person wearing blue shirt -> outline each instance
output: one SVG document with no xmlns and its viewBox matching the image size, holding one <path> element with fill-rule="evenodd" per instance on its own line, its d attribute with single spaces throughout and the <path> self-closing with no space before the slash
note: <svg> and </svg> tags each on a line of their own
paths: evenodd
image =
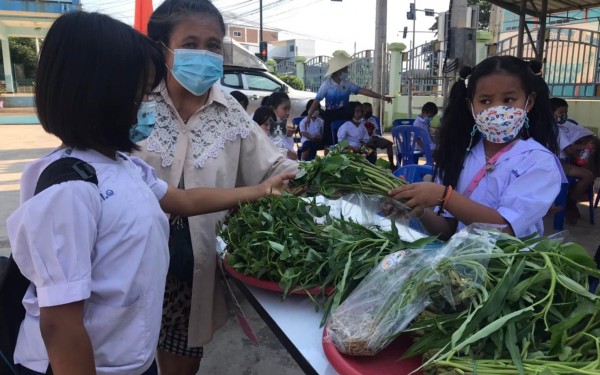
<svg viewBox="0 0 600 375">
<path fill-rule="evenodd" d="M 436 104 L 432 102 L 428 102 L 423 105 L 421 113 L 417 117 L 412 125 L 422 128 L 426 131 L 429 136 L 429 142 L 431 150 L 435 150 L 437 147 L 436 140 L 433 139 L 431 135 L 431 121 L 435 116 L 438 112 L 438 108 Z M 417 143 L 421 151 L 424 147 L 424 144 L 422 140 L 418 138 Z"/>
<path fill-rule="evenodd" d="M 322 114 L 324 121 L 323 140 L 322 138 L 323 145 L 328 146 L 333 144 L 331 129 L 331 124 L 334 120 L 341 119 L 345 119 L 345 115 L 344 108 L 349 104 L 349 98 L 351 94 L 359 94 L 371 97 L 377 99 L 382 99 L 389 103 L 391 102 L 392 98 L 377 93 L 369 89 L 361 87 L 352 82 L 348 81 L 348 66 L 355 60 L 351 58 L 343 56 L 335 56 L 329 60 L 329 66 L 326 75 L 330 77 L 322 83 L 318 91 L 314 101 L 307 114 L 307 122 L 311 121 L 312 115 L 319 107 L 321 100 L 325 99 L 325 105 L 326 109 Z M 327 152 L 327 147 L 324 151 Z"/>
</svg>

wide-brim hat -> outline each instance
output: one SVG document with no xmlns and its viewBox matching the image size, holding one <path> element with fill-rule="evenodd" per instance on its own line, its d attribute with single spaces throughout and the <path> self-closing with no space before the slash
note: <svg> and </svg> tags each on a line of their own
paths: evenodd
<svg viewBox="0 0 600 375">
<path fill-rule="evenodd" d="M 335 56 L 330 59 L 328 64 L 329 64 L 326 76 L 329 76 L 334 73 L 348 66 L 355 61 L 355 60 L 349 57 L 341 56 Z"/>
</svg>

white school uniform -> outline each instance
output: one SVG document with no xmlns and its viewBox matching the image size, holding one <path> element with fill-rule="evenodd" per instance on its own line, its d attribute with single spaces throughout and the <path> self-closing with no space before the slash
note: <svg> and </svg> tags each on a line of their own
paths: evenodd
<svg viewBox="0 0 600 375">
<path fill-rule="evenodd" d="M 167 191 L 167 184 L 155 177 L 154 169 L 140 159 L 118 153 L 115 161 L 95 151 L 69 150 L 60 149 L 26 166 L 21 182 L 21 205 L 7 220 L 8 233 L 14 258 L 22 273 L 32 282 L 23 300 L 27 315 L 20 329 L 14 358 L 15 362 L 35 371 L 45 373 L 49 362 L 47 352 L 40 331 L 40 308 L 60 305 L 84 300 L 84 324 L 92 343 L 97 374 L 142 374 L 152 363 L 159 335 L 165 281 L 168 267 L 168 221 L 158 202 Z M 69 155 L 81 159 L 91 164 L 97 171 L 98 186 L 82 181 L 71 181 L 52 186 L 37 195 L 33 195 L 39 176 L 46 166 L 60 157 Z"/>
<path fill-rule="evenodd" d="M 312 136 L 319 135 L 323 135 L 324 121 L 320 116 L 315 118 L 311 121 L 307 127 L 306 125 L 306 118 L 302 119 L 299 125 L 300 133 L 307 133 Z M 302 144 L 308 140 L 306 137 L 302 136 L 301 141 Z"/>
<path fill-rule="evenodd" d="M 508 151 L 499 157 L 492 171 L 487 173 L 471 194 L 470 199 L 480 204 L 496 209 L 511 225 L 516 236 L 521 237 L 536 233 L 541 236 L 544 232 L 542 219 L 552 205 L 560 191 L 561 183 L 567 181 L 557 157 L 533 139 L 520 140 Z M 456 189 L 459 193 L 464 194 L 468 186 L 475 176 L 486 163 L 483 144 L 480 140 L 467 155 L 464 163 L 464 167 L 460 175 Z M 466 226 L 463 222 L 459 222 L 457 232 Z M 444 216 L 453 217 L 447 211 Z"/>
<path fill-rule="evenodd" d="M 560 158 L 563 159 L 568 158 L 564 151 L 564 149 L 571 145 L 575 143 L 580 139 L 587 136 L 593 135 L 593 133 L 588 129 L 582 126 L 567 120 L 564 124 L 558 124 L 559 136 L 558 140 L 560 151 Z"/>
<path fill-rule="evenodd" d="M 365 126 L 363 120 L 357 127 L 352 121 L 348 121 L 340 126 L 337 134 L 339 143 L 343 140 L 347 140 L 350 147 L 360 147 L 363 142 L 367 142 L 370 138 L 367 130 Z"/>
</svg>

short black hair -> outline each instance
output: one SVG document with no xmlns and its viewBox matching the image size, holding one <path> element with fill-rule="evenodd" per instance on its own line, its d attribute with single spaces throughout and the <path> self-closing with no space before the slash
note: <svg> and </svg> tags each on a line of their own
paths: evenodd
<svg viewBox="0 0 600 375">
<path fill-rule="evenodd" d="M 153 40 L 168 46 L 170 37 L 173 29 L 181 20 L 190 15 L 195 13 L 214 17 L 220 25 L 221 32 L 225 37 L 226 30 L 222 15 L 218 9 L 213 5 L 211 1 L 205 0 L 166 0 L 153 12 L 148 23 L 148 36 Z"/>
<path fill-rule="evenodd" d="M 556 111 L 559 107 L 567 107 L 568 109 L 568 104 L 566 100 L 562 99 L 563 98 L 553 97 L 555 98 L 550 98 L 550 104 L 552 112 Z"/>
<path fill-rule="evenodd" d="M 164 78 L 164 60 L 161 52 L 152 41 L 124 23 L 102 14 L 77 11 L 62 15 L 52 25 L 42 45 L 38 66 L 35 93 L 35 101 L 40 122 L 46 131 L 57 136 L 66 146 L 83 149 L 100 149 L 130 152 L 138 147 L 129 138 L 129 132 L 136 120 L 136 114 L 144 96 Z"/>
<path fill-rule="evenodd" d="M 436 115 L 438 112 L 438 108 L 436 104 L 432 102 L 428 102 L 424 104 L 422 108 L 422 113 Z"/>
<path fill-rule="evenodd" d="M 344 108 L 343 113 L 344 111 L 344 119 L 347 120 L 352 120 L 354 116 L 356 107 L 361 107 L 362 110 L 362 105 L 360 102 L 356 101 L 350 101 Z"/>
<path fill-rule="evenodd" d="M 274 121 L 278 120 L 277 119 L 274 111 L 273 108 L 266 106 L 261 106 L 254 112 L 253 119 L 257 124 L 261 125 L 267 122 L 268 119 L 272 119 Z"/>
<path fill-rule="evenodd" d="M 245 110 L 247 109 L 249 102 L 249 100 L 247 96 L 243 93 L 240 91 L 236 90 L 231 92 L 230 91 L 230 95 L 234 97 L 242 106 L 244 109 Z"/>
<path fill-rule="evenodd" d="M 280 105 L 285 102 L 290 100 L 290 99 L 287 93 L 280 91 L 275 91 L 266 98 L 268 98 L 266 101 L 266 105 L 271 107 L 275 109 Z"/>
</svg>

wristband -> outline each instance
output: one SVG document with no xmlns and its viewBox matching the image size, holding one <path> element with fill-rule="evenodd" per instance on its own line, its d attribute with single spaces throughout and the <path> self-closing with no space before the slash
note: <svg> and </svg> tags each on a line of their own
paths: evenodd
<svg viewBox="0 0 600 375">
<path fill-rule="evenodd" d="M 440 208 L 438 211 L 437 216 L 438 216 L 442 215 L 445 211 L 445 209 L 444 208 L 452 193 L 453 189 L 451 185 L 447 185 L 444 190 L 444 192 L 441 199 L 440 200 Z"/>
</svg>

